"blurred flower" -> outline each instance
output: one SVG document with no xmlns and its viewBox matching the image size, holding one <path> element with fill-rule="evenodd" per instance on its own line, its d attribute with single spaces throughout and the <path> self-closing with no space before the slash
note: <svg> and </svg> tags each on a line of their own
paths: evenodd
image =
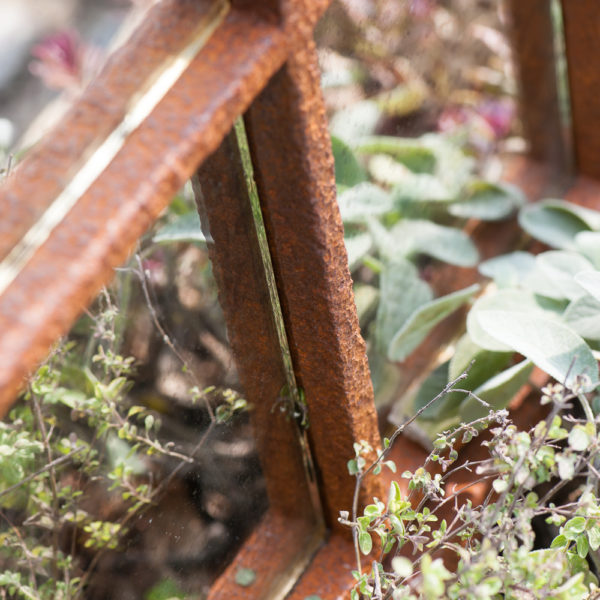
<svg viewBox="0 0 600 600">
<path fill-rule="evenodd" d="M 479 114 L 490 126 L 493 130 L 497 138 L 502 138 L 509 134 L 512 126 L 515 114 L 515 106 L 512 100 L 506 98 L 504 99 L 486 100 L 478 106 L 476 110 Z"/>
<path fill-rule="evenodd" d="M 100 66 L 101 58 L 101 53 L 99 49 L 83 42 L 75 31 L 67 30 L 48 37 L 33 47 L 31 53 L 37 60 L 32 61 L 29 66 L 30 72 L 41 79 L 48 88 L 59 90 L 64 90 L 72 93 L 81 89 L 95 74 Z"/>
<path fill-rule="evenodd" d="M 428 18 L 432 13 L 435 8 L 435 0 L 411 0 L 410 5 L 410 13 L 419 18 Z"/>
<path fill-rule="evenodd" d="M 490 151 L 495 145 L 497 141 L 509 135 L 513 124 L 515 113 L 515 106 L 513 101 L 509 99 L 492 99 L 483 101 L 474 106 L 456 105 L 445 108 L 438 119 L 438 128 L 440 132 L 456 135 L 465 135 L 468 143 L 475 149 L 485 152 Z"/>
</svg>

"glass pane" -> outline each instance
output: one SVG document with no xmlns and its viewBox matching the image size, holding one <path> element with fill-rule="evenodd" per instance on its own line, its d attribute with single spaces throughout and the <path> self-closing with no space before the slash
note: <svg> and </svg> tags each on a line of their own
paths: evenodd
<svg viewBox="0 0 600 600">
<path fill-rule="evenodd" d="M 190 186 L 185 187 L 113 281 L 49 357 L 0 429 L 0 448 L 7 449 L 0 458 L 0 520 L 2 584 L 33 592 L 41 598 L 154 599 L 178 597 L 205 597 L 212 583 L 221 574 L 268 509 L 305 524 L 307 541 L 322 535 L 305 469 L 309 454 L 303 453 L 302 412 L 292 398 L 296 390 L 283 330 L 277 328 L 277 299 L 267 288 L 269 259 L 256 245 L 237 249 L 247 271 L 262 282 L 257 302 L 250 308 L 228 301 L 232 278 L 222 275 L 227 264 L 212 265 L 208 250 L 221 228 L 208 220 L 201 226 Z M 247 356 L 238 353 L 237 364 L 228 339 L 236 341 L 238 351 L 255 344 L 259 358 L 270 357 L 271 363 L 260 362 L 260 381 L 253 379 Z M 232 308 L 264 323 L 265 339 L 243 339 L 248 334 L 232 316 Z M 236 199 L 254 231 L 252 239 L 258 238 L 247 194 Z M 303 538 L 290 545 L 289 562 L 306 559 Z M 257 574 L 253 569 L 240 572 L 240 585 L 251 583 Z M 212 258 L 228 257 L 231 248 L 211 249 Z M 216 216 L 213 204 L 205 197 L 205 213 Z M 247 397 L 237 366 L 251 386 Z M 225 302 L 227 322 L 220 304 Z M 247 276 L 241 271 L 233 280 Z"/>
<path fill-rule="evenodd" d="M 514 214 L 523 201 L 522 192 L 501 182 L 503 166 L 498 154 L 525 149 L 516 115 L 515 83 L 503 3 L 492 2 L 417 0 L 401 2 L 343 1 L 332 4 L 317 29 L 324 94 L 330 117 L 339 198 L 361 327 L 366 340 L 378 408 L 397 424 L 437 394 L 449 380 L 448 364 L 455 343 L 464 330 L 464 311 L 478 290 L 472 286 L 479 278 L 476 268 L 479 261 L 512 248 L 502 247 L 502 220 Z M 420 424 L 435 430 L 459 414 L 448 405 L 446 412 Z M 504 367 L 501 361 L 495 367 L 499 373 Z M 420 386 L 433 370 L 422 391 Z"/>
</svg>

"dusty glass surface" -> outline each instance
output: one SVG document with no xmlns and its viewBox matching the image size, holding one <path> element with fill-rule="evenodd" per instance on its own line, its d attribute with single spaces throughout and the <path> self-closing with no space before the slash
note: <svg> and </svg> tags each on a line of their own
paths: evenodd
<svg viewBox="0 0 600 600">
<path fill-rule="evenodd" d="M 330 119 L 339 200 L 360 323 L 367 344 L 377 406 L 396 423 L 411 415 L 448 383 L 448 367 L 454 344 L 463 332 L 461 313 L 476 294 L 477 264 L 487 251 L 480 242 L 493 238 L 495 223 L 512 216 L 524 200 L 519 191 L 502 184 L 503 166 L 500 155 L 525 149 L 516 112 L 516 87 L 504 3 L 466 0 L 355 1 L 343 0 L 332 4 L 317 28 L 323 90 Z M 486 223 L 488 234 L 481 239 L 471 238 L 479 223 Z M 457 414 L 449 409 L 447 415 L 436 416 L 435 423 Z M 456 298 L 447 295 L 460 291 Z"/>
</svg>

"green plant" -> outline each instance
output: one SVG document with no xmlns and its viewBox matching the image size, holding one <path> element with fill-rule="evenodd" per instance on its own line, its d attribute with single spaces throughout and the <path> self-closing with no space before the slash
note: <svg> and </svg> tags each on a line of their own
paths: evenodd
<svg viewBox="0 0 600 600">
<path fill-rule="evenodd" d="M 550 404 L 548 416 L 529 431 L 519 431 L 511 422 L 505 410 L 493 411 L 477 420 L 440 433 L 434 441 L 434 448 L 421 467 L 414 472 L 405 471 L 401 476 L 408 480 L 408 493 L 404 495 L 397 481 L 392 481 L 387 500 L 376 499 L 359 514 L 357 508 L 360 486 L 367 475 L 377 473 L 383 464 L 389 463 L 388 455 L 393 442 L 406 426 L 399 427 L 374 462 L 367 466 L 363 455 L 371 449 L 364 444 L 355 445 L 355 457 L 349 462 L 349 472 L 357 478 L 353 510 L 341 512 L 340 521 L 353 529 L 357 566 L 353 573 L 356 581 L 351 598 L 433 600 L 439 598 L 474 600 L 532 598 L 579 599 L 599 597 L 598 583 L 588 560 L 596 567 L 600 561 L 600 506 L 598 495 L 600 475 L 596 469 L 600 444 L 595 420 L 589 409 L 589 400 L 583 392 L 590 384 L 585 375 L 573 379 L 573 390 L 555 384 L 545 387 L 542 402 Z M 489 456 L 477 461 L 457 462 L 456 444 L 469 442 L 489 427 L 492 437 L 481 443 L 489 450 Z M 490 490 L 481 506 L 475 506 L 461 498 L 468 486 L 488 484 Z M 446 485 L 453 472 L 464 469 L 471 471 L 474 476 L 469 485 L 458 490 L 447 490 Z M 547 546 L 535 536 L 533 519 L 543 520 L 553 539 Z M 446 387 L 430 404 L 441 400 L 468 376 L 464 373 Z M 456 505 L 452 521 L 439 520 L 438 513 L 447 504 Z M 587 418 L 577 419 L 569 410 L 574 400 L 581 402 Z M 364 570 L 361 556 L 369 555 L 370 565 Z M 450 571 L 443 558 L 458 566 Z M 375 557 L 373 538 L 379 539 Z"/>
<path fill-rule="evenodd" d="M 200 389 L 196 386 L 190 390 L 191 403 L 210 402 L 217 405 L 214 410 L 207 404 L 207 411 L 213 417 L 190 451 L 183 452 L 171 441 L 160 437 L 161 414 L 147 406 L 133 402 L 129 393 L 135 373 L 134 359 L 120 355 L 119 312 L 109 292 L 105 289 L 99 299 L 100 314 L 92 317 L 94 330 L 77 340 L 61 341 L 30 380 L 23 396 L 0 426 L 0 565 L 0 588 L 9 598 L 50 599 L 81 599 L 91 574 L 105 552 L 119 547 L 136 517 L 158 501 L 183 466 L 192 464 L 214 428 L 231 420 L 234 414 L 246 408 L 246 402 L 231 390 Z M 161 459 L 173 461 L 168 474 L 156 479 Z M 157 321 L 162 336 L 179 356 L 177 348 Z M 108 513 L 102 507 L 103 503 L 119 508 Z M 148 302 L 149 293 L 143 282 Z"/>
<path fill-rule="evenodd" d="M 476 284 L 436 299 L 428 280 L 432 262 L 440 261 L 461 267 L 474 267 L 479 259 L 478 252 L 470 238 L 462 229 L 466 219 L 496 220 L 508 217 L 523 203 L 522 194 L 512 186 L 487 182 L 476 175 L 475 160 L 468 156 L 450 139 L 437 134 L 428 134 L 416 139 L 376 136 L 362 137 L 355 141 L 354 151 L 340 139 L 332 137 L 340 211 L 344 224 L 349 263 L 355 282 L 355 293 L 361 324 L 367 333 L 372 371 L 377 392 L 381 359 L 396 362 L 405 360 L 441 320 L 474 298 L 480 288 Z M 356 155 L 367 161 L 368 169 L 364 170 Z"/>
<path fill-rule="evenodd" d="M 481 274 L 493 279 L 470 309 L 467 320 L 467 333 L 458 341 L 453 358 L 438 368 L 417 396 L 415 404 L 418 410 L 426 401 L 426 394 L 438 390 L 474 359 L 476 364 L 464 386 L 495 408 L 503 408 L 527 378 L 534 364 L 557 380 L 571 387 L 577 374 L 586 374 L 588 383 L 587 392 L 595 390 L 600 382 L 597 363 L 600 335 L 600 213 L 560 200 L 547 200 L 521 209 L 518 220 L 525 232 L 554 248 L 536 255 L 521 250 L 485 261 L 478 266 Z M 470 420 L 483 414 L 481 405 L 462 394 L 450 394 L 438 405 L 425 412 L 422 416 L 436 424 L 448 423 L 448 419 Z M 513 365 L 515 351 L 524 357 Z M 592 406 L 597 413 L 599 401 L 593 397 Z"/>
</svg>

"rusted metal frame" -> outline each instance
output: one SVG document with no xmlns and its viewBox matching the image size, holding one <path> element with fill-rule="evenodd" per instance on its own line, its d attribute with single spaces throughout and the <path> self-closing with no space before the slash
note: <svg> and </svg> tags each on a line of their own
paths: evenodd
<svg viewBox="0 0 600 600">
<path fill-rule="evenodd" d="M 200 214 L 209 240 L 209 252 L 222 306 L 245 395 L 253 405 L 252 417 L 255 428 L 257 448 L 265 478 L 269 500 L 269 511 L 231 565 L 211 589 L 210 598 L 279 598 L 290 589 L 323 539 L 324 531 L 318 498 L 315 502 L 300 444 L 298 426 L 293 416 L 295 407 L 288 404 L 289 400 L 281 397 L 284 386 L 290 387 L 278 332 L 268 278 L 255 221 L 248 194 L 248 185 L 236 137 L 233 133 L 226 137 L 219 149 L 204 162 L 193 181 Z M 235 577 L 239 567 L 251 567 L 256 573 L 256 580 L 248 589 L 236 584 Z"/>
<path fill-rule="evenodd" d="M 284 62 L 289 47 L 280 29 L 250 12 L 233 9 L 148 117 L 128 137 L 115 157 L 85 192 L 0 295 L 0 416 L 8 410 L 25 378 L 57 338 L 66 333 L 83 308 L 113 276 L 113 269 L 123 263 L 136 243 L 203 159 L 216 149 L 238 115 L 244 111 L 272 73 Z M 179 28 L 189 38 L 194 29 L 185 22 L 190 15 L 200 15 L 190 7 L 212 5 L 194 0 L 162 2 L 132 41 L 113 58 L 101 75 L 63 121 L 11 175 L 0 192 L 3 219 L 0 223 L 3 258 L 23 236 L 22 220 L 29 230 L 72 179 L 81 162 L 121 120 L 127 105 L 119 99 L 143 85 L 134 75 L 145 51 L 156 55 L 149 69 L 171 57 Z M 171 24 L 165 29 L 172 42 L 160 44 L 163 23 Z M 135 85 L 127 88 L 127 77 L 134 77 Z M 120 64 L 130 65 L 124 75 L 119 69 Z M 155 38 L 145 39 L 154 30 Z"/>
<path fill-rule="evenodd" d="M 576 172 L 585 175 L 600 178 L 600 71 L 597 58 L 600 54 L 600 12 L 597 0 L 563 0 L 562 5 L 566 51 L 569 79 L 571 114 Z"/>
<path fill-rule="evenodd" d="M 338 511 L 351 508 L 354 491 L 354 479 L 348 475 L 346 464 L 352 453 L 352 444 L 364 439 L 376 448 L 380 442 L 364 342 L 359 329 L 343 237 L 343 227 L 337 205 L 332 154 L 321 92 L 314 44 L 311 40 L 298 47 L 253 103 L 245 117 L 257 184 L 297 379 L 305 393 L 309 411 L 310 425 L 308 432 L 318 472 L 326 522 L 335 531 L 347 532 L 337 521 Z M 376 481 L 372 481 L 362 492 L 362 500 L 367 501 L 375 495 L 381 495 Z"/>
<path fill-rule="evenodd" d="M 556 71 L 556 58 L 554 42 L 554 31 L 551 12 L 551 0 L 510 0 L 506 3 L 509 9 L 513 55 L 520 89 L 519 105 L 525 136 L 529 144 L 529 153 L 532 158 L 552 165 L 558 174 L 567 172 L 570 162 L 565 139 L 566 133 L 562 122 Z"/>
<path fill-rule="evenodd" d="M 258 191 L 265 220 L 295 371 L 308 403 L 310 423 L 308 431 L 317 467 L 326 520 L 333 532 L 289 596 L 296 599 L 317 591 L 322 599 L 335 598 L 352 587 L 350 572 L 354 566 L 354 549 L 348 530 L 341 528 L 336 520 L 340 509 L 351 509 L 355 487 L 354 479 L 348 475 L 346 464 L 354 443 L 364 439 L 377 448 L 379 437 L 364 344 L 359 332 L 335 192 L 333 164 L 312 45 L 292 58 L 276 75 L 246 115 Z M 245 297 L 263 279 L 248 268 L 248 249 L 239 240 L 253 234 L 248 212 L 237 220 L 242 192 L 232 187 L 232 151 L 227 152 L 224 147 L 201 167 L 199 174 L 204 198 L 203 210 L 213 237 L 215 224 L 220 236 L 213 251 L 224 305 L 242 376 L 246 372 L 249 387 L 264 369 L 266 357 L 261 355 L 274 344 L 274 332 L 259 321 L 252 322 L 252 315 L 265 301 L 264 283 L 262 302 L 254 290 L 254 304 Z M 272 549 L 280 535 L 285 544 L 302 545 L 295 532 L 283 534 L 279 512 L 270 512 L 211 591 L 211 598 L 255 596 L 256 590 L 241 590 L 235 582 L 235 574 L 241 566 L 255 565 L 265 573 L 277 574 L 277 552 Z M 361 496 L 364 503 L 381 494 L 376 481 L 369 481 Z M 261 383 L 263 399 L 277 393 L 277 378 L 268 389 Z M 265 478 L 282 481 L 277 469 L 285 468 L 286 459 Z M 271 216 L 283 208 L 285 220 L 274 225 Z M 277 442 L 266 440 L 266 453 L 277 452 Z M 303 293 L 293 293 L 298 286 L 304 286 Z M 288 246 L 282 256 L 281 240 Z M 248 281 L 241 273 L 250 273 L 252 281 Z M 299 76 L 309 68 L 307 79 Z M 293 528 L 298 519 L 291 518 L 290 524 Z M 252 353 L 258 343 L 258 356 Z"/>
</svg>

